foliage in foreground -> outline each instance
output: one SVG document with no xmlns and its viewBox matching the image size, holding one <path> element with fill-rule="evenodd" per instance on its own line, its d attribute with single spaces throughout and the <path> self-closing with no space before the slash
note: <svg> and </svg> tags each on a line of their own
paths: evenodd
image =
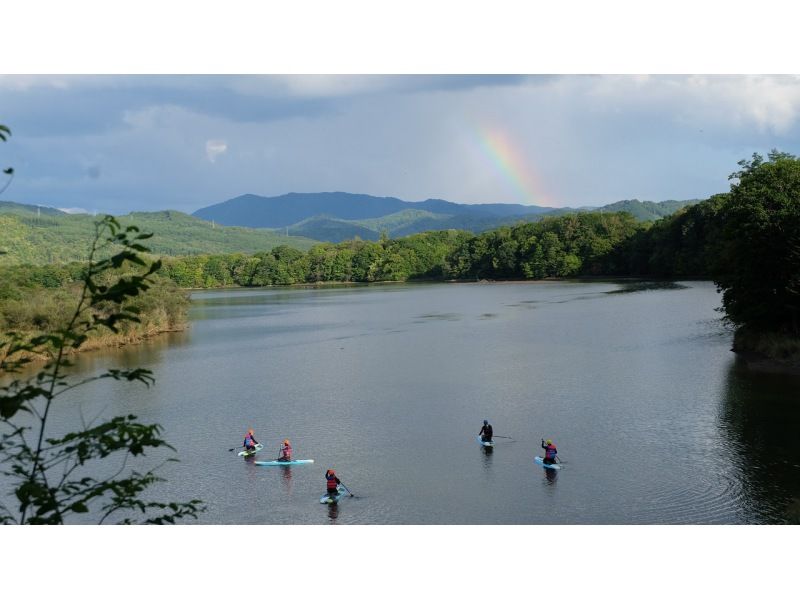
<svg viewBox="0 0 800 598">
<path fill-rule="evenodd" d="M 134 415 L 122 416 L 54 438 L 48 436 L 47 430 L 51 409 L 60 397 L 93 381 L 106 378 L 151 384 L 154 380 L 151 372 L 145 369 L 111 370 L 92 378 L 73 381 L 64 373 L 71 365 L 66 352 L 80 347 L 94 330 L 104 328 L 116 333 L 123 324 L 138 321 L 139 308 L 129 300 L 144 296 L 161 262 L 147 264 L 139 255 L 148 250 L 139 243 L 150 236 L 130 226 L 123 231 L 114 217 L 108 216 L 98 222 L 76 307 L 64 326 L 54 332 L 27 339 L 13 332 L 1 343 L 0 376 L 6 385 L 0 387 L 0 424 L 4 428 L 0 440 L 0 471 L 13 492 L 9 494 L 12 504 L 0 504 L 0 523 L 63 524 L 78 513 L 82 521 L 136 523 L 172 523 L 183 517 L 195 517 L 204 509 L 200 501 L 164 502 L 143 497 L 161 480 L 154 468 L 141 472 L 128 468 L 128 459 L 145 455 L 147 450 L 172 447 L 162 439 L 160 425 L 139 423 Z M 33 377 L 24 379 L 24 366 L 37 354 L 50 354 L 52 360 Z M 108 475 L 95 477 L 97 470 L 108 470 Z M 122 247 L 117 253 L 106 251 L 114 246 Z M 96 259 L 111 252 L 110 257 Z"/>
</svg>

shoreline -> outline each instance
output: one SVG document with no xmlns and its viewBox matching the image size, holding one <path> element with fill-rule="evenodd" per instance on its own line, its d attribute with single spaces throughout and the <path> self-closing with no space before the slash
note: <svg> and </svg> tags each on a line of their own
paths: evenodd
<svg viewBox="0 0 800 598">
<path fill-rule="evenodd" d="M 179 326 L 167 327 L 150 327 L 142 333 L 135 333 L 108 335 L 88 339 L 77 349 L 71 348 L 65 350 L 65 355 L 68 356 L 113 348 L 120 348 L 144 343 L 154 338 L 165 334 L 186 331 L 189 326 L 188 322 Z M 30 363 L 37 363 L 41 364 L 54 360 L 55 354 L 20 352 L 12 362 L 25 358 L 30 360 Z M 0 360 L 4 360 L 6 355 L 3 351 L 0 355 Z"/>
<path fill-rule="evenodd" d="M 738 350 L 730 349 L 745 365 L 749 371 L 761 373 L 766 373 L 783 374 L 795 376 L 800 376 L 800 357 L 793 359 L 782 359 L 770 357 L 751 350 Z"/>
<path fill-rule="evenodd" d="M 285 284 L 245 286 L 235 285 L 212 287 L 178 287 L 182 290 L 191 292 L 202 291 L 243 290 L 289 288 L 311 288 L 345 286 L 359 286 L 393 284 L 431 284 L 435 283 L 448 284 L 520 284 L 570 282 L 599 282 L 616 283 L 639 282 L 663 282 L 696 281 L 713 282 L 710 278 L 692 277 L 664 278 L 648 277 L 603 276 L 598 275 L 566 278 L 556 277 L 533 279 L 444 279 L 435 278 L 402 280 L 398 281 L 326 281 Z"/>
</svg>

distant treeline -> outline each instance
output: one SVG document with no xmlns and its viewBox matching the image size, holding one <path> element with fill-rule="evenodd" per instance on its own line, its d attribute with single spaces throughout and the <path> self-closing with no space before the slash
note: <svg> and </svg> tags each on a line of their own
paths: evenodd
<svg viewBox="0 0 800 598">
<path fill-rule="evenodd" d="M 394 239 L 383 238 L 379 241 L 351 240 L 336 244 L 328 243 L 319 244 L 304 252 L 285 246 L 252 255 L 238 254 L 193 256 L 163 259 L 162 273 L 183 288 L 213 288 L 231 286 L 257 286 L 328 282 L 363 282 L 424 280 L 529 279 L 591 275 L 680 276 L 703 277 L 710 274 L 704 259 L 705 245 L 694 236 L 702 226 L 698 220 L 705 202 L 654 224 L 639 222 L 629 213 L 578 213 L 500 228 L 476 235 L 465 231 L 435 231 Z"/>
</svg>

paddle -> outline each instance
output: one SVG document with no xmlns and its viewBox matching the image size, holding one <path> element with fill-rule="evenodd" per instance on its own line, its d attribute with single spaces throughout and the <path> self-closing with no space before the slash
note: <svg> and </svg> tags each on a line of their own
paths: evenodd
<svg viewBox="0 0 800 598">
<path fill-rule="evenodd" d="M 351 497 L 355 498 L 355 497 L 351 491 L 340 481 L 339 480 L 339 484 L 349 493 Z"/>
<path fill-rule="evenodd" d="M 498 435 L 494 435 L 494 437 L 498 438 L 502 438 L 514 440 L 512 439 L 514 438 L 505 436 Z"/>
</svg>

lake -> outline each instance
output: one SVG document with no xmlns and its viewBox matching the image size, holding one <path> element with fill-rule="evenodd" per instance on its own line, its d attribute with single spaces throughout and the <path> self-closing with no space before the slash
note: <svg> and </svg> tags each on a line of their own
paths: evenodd
<svg viewBox="0 0 800 598">
<path fill-rule="evenodd" d="M 800 496 L 800 381 L 790 376 L 750 372 L 730 350 L 732 333 L 720 322 L 720 298 L 711 282 L 678 283 L 554 282 L 481 284 L 393 284 L 366 286 L 209 291 L 193 293 L 190 330 L 127 349 L 83 355 L 78 362 L 83 375 L 111 367 L 145 367 L 155 372 L 155 386 L 105 381 L 85 387 L 56 405 L 54 428 L 63 430 L 80 420 L 130 413 L 163 425 L 165 438 L 178 448 L 179 463 L 167 463 L 159 472 L 168 479 L 155 495 L 182 500 L 201 498 L 209 506 L 198 522 L 208 524 L 605 524 L 776 523 L 786 521 Z M 314 464 L 289 468 L 261 467 L 235 455 L 249 426 L 265 446 L 256 459 L 275 459 L 281 439 L 291 438 L 295 458 L 316 460 Z M 319 504 L 330 467 L 356 496 L 334 506 Z M 555 440 L 564 466 L 560 472 L 545 470 L 533 463 L 543 437 Z M 476 436 L 485 418 L 502 437 L 490 451 L 480 446 Z"/>
</svg>

